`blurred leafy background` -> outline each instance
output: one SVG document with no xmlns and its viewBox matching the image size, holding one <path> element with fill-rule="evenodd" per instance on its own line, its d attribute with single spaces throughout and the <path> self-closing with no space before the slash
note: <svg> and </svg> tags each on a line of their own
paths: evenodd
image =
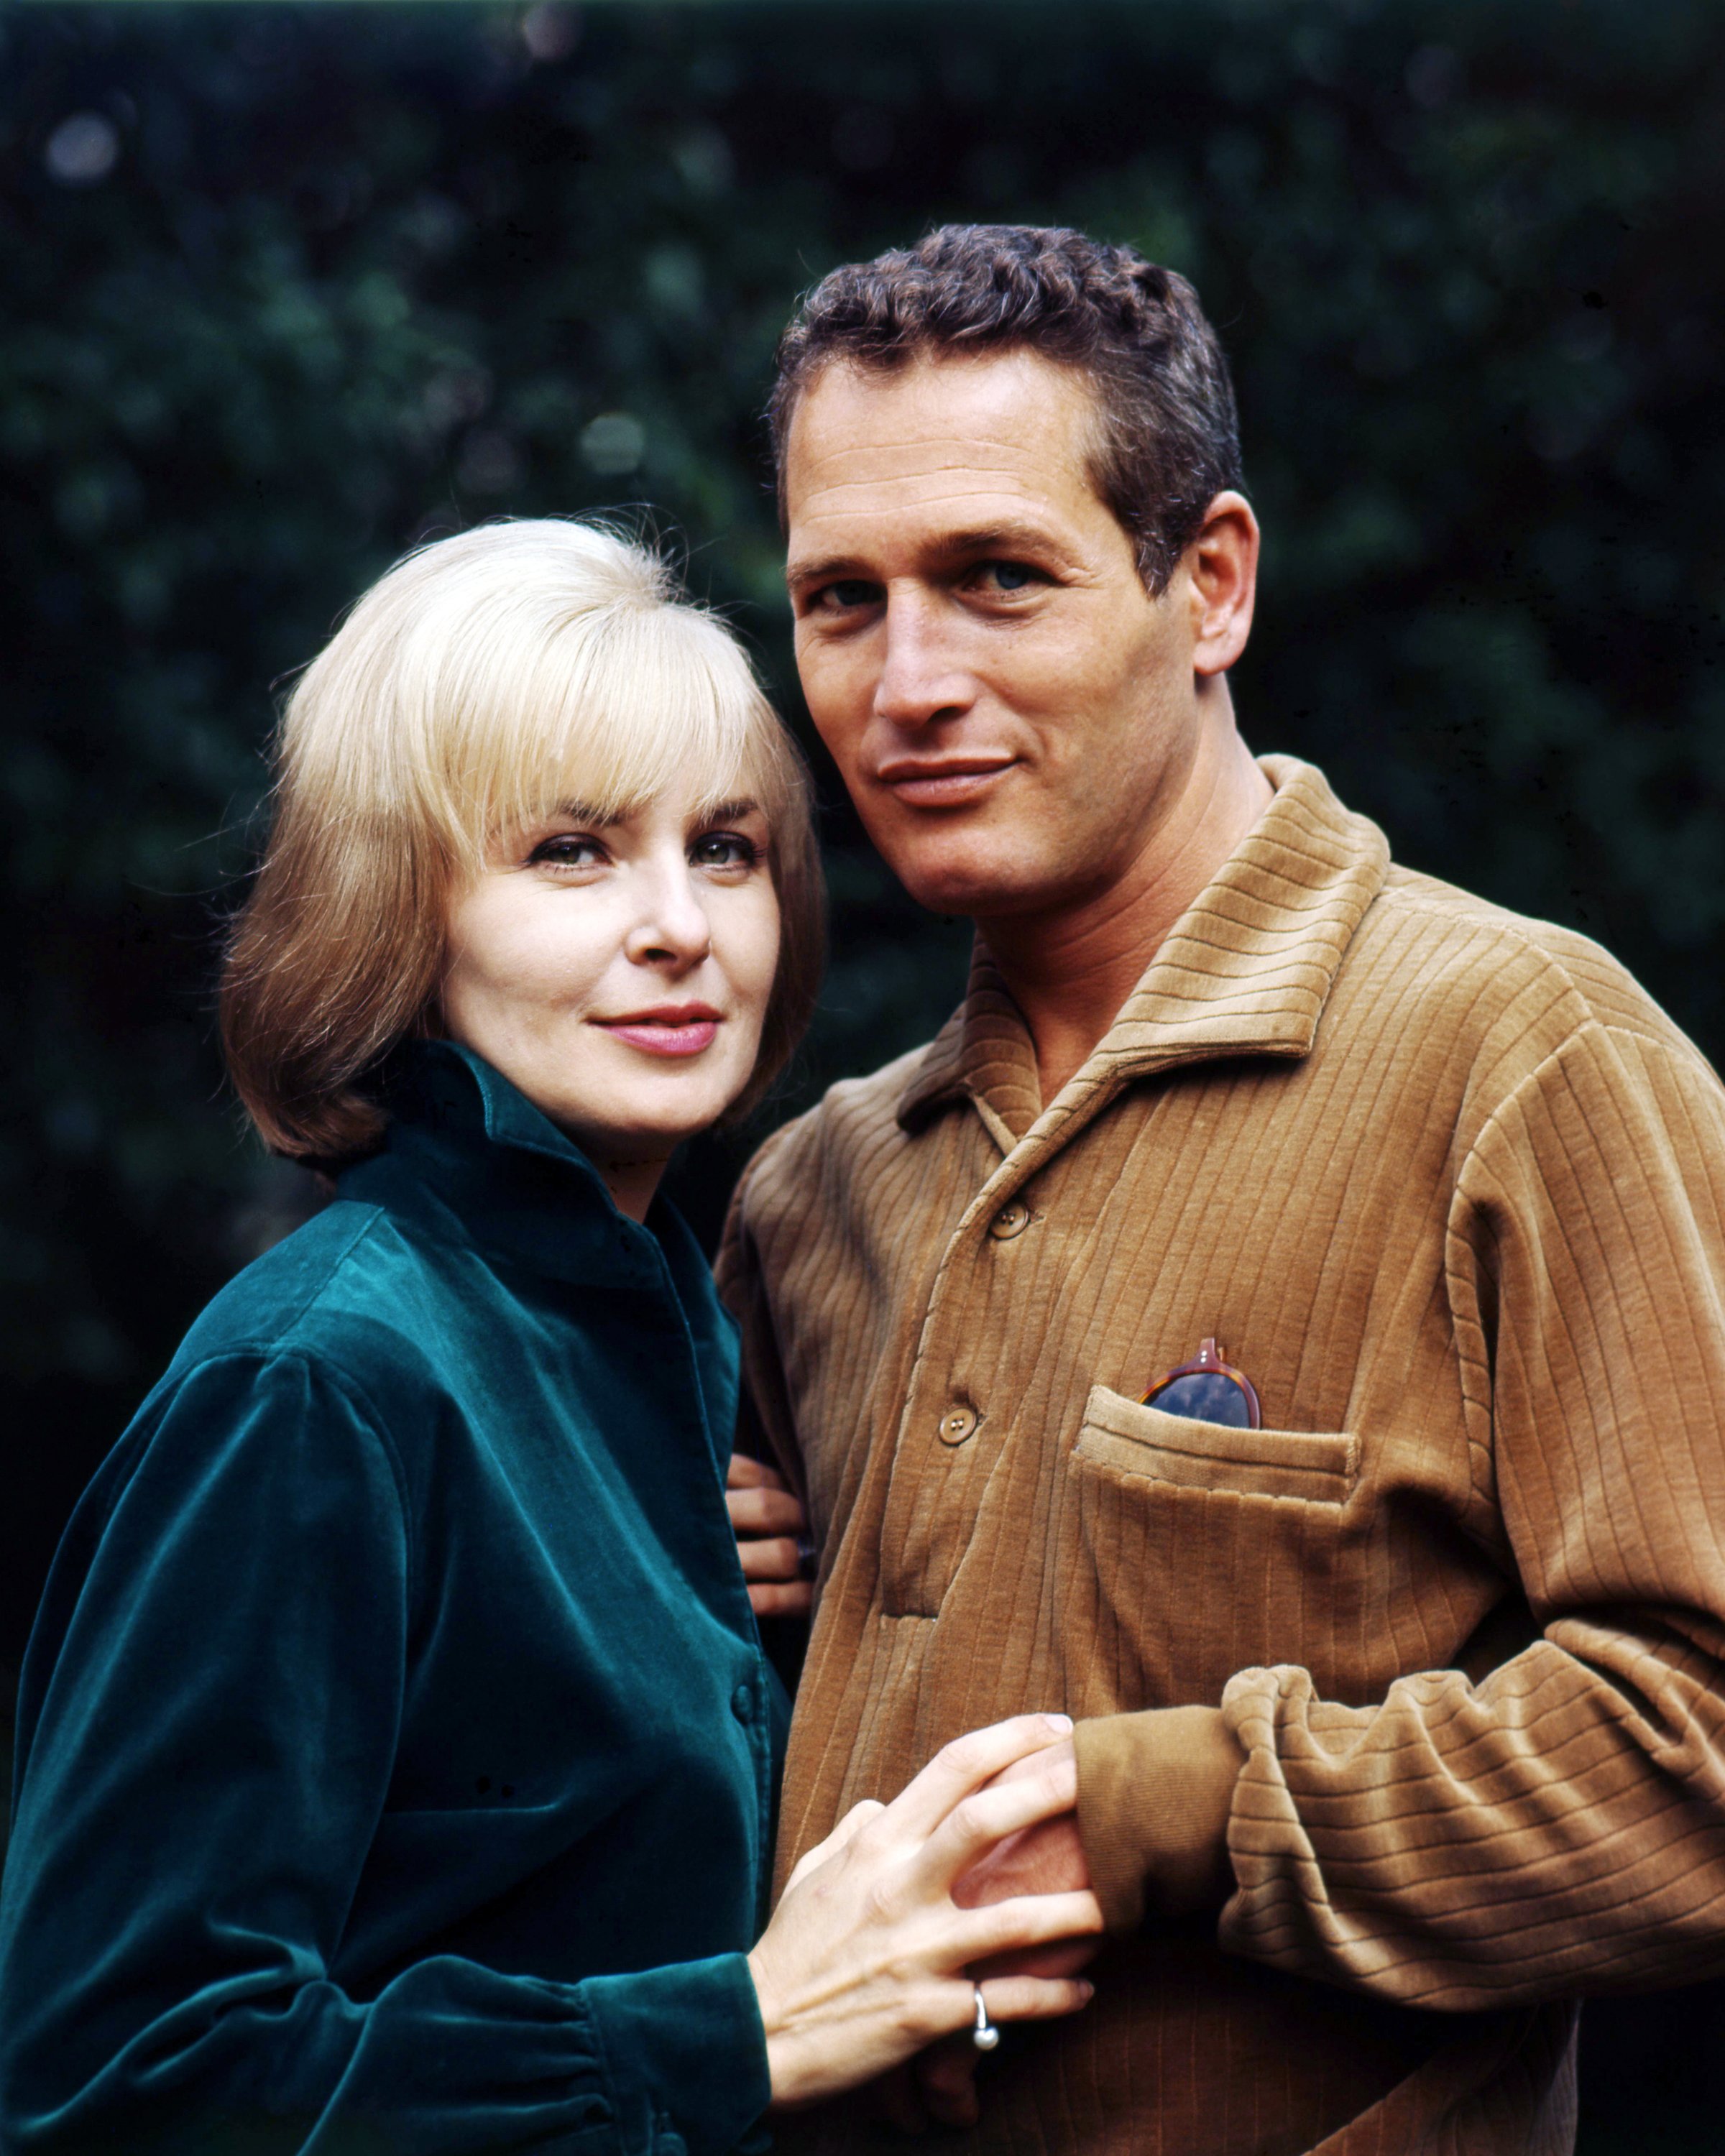
<svg viewBox="0 0 1725 2156">
<path fill-rule="evenodd" d="M 952 218 L 1069 222 L 1134 244 L 1194 278 L 1236 362 L 1250 484 L 1269 532 L 1264 603 L 1237 696 L 1250 741 L 1315 757 L 1409 862 L 1596 935 L 1622 955 L 1717 1059 L 1725 1042 L 1725 8 L 1704 0 L 947 0 L 603 4 L 7 7 L 0 10 L 0 815 L 5 829 L 0 1341 L 5 1383 L 0 1659 L 15 1666 L 52 1543 L 74 1495 L 207 1294 L 309 1204 L 297 1173 L 262 1158 L 223 1098 L 209 1014 L 213 935 L 250 857 L 275 697 L 357 591 L 411 542 L 490 516 L 643 504 L 682 540 L 693 584 L 731 610 L 801 730 L 758 416 L 773 340 L 798 290 L 828 268 Z M 814 1041 L 768 1120 L 932 1032 L 961 984 L 966 937 L 896 896 L 822 765 L 834 896 L 834 962 Z M 1725 2142 L 1715 1994 L 1592 2009 L 1585 2150 L 1715 2151 Z M 700 1148 L 680 1173 L 684 1199 L 710 1235 L 741 1154 L 736 1140 Z"/>
</svg>

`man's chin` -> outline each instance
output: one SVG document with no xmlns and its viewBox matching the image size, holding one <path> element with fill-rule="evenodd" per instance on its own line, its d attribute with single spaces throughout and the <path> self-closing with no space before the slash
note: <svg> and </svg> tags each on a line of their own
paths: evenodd
<svg viewBox="0 0 1725 2156">
<path fill-rule="evenodd" d="M 1009 858 L 991 848 L 942 854 L 916 849 L 880 847 L 888 865 L 916 902 L 932 912 L 947 916 L 966 916 L 977 919 L 1034 911 L 1058 902 L 1065 879 L 1039 877 L 1022 857 Z"/>
<path fill-rule="evenodd" d="M 1046 889 L 1012 880 L 944 886 L 926 891 L 907 885 L 906 889 L 919 905 L 932 913 L 948 918 L 966 917 L 983 928 L 992 920 L 1004 920 L 1047 913 L 1060 906 L 1063 894 L 1060 888 Z"/>
</svg>

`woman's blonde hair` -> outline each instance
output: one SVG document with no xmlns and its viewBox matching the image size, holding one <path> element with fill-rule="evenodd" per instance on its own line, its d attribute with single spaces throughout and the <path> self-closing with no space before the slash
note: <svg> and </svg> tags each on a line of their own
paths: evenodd
<svg viewBox="0 0 1725 2156">
<path fill-rule="evenodd" d="M 390 1050 L 430 1022 L 444 965 L 449 905 L 496 838 L 572 799 L 616 817 L 691 780 L 714 806 L 746 788 L 765 813 L 782 922 L 780 957 L 754 1072 L 733 1116 L 755 1104 L 793 1052 L 813 1009 L 823 954 L 823 892 L 806 768 L 729 629 L 685 597 L 652 549 L 594 522 L 536 519 L 489 525 L 427 546 L 398 562 L 362 597 L 287 701 L 276 745 L 273 825 L 260 870 L 228 937 L 220 994 L 223 1050 L 241 1101 L 271 1151 L 329 1168 L 376 1148 L 386 1122 L 372 1082 Z"/>
</svg>

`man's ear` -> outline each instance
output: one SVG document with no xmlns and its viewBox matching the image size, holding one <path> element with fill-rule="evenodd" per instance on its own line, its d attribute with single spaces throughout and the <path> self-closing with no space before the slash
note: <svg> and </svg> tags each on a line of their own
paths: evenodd
<svg viewBox="0 0 1725 2156">
<path fill-rule="evenodd" d="M 1222 675 L 1236 662 L 1245 647 L 1253 619 L 1260 531 L 1250 505 L 1240 493 L 1230 490 L 1218 493 L 1210 502 L 1202 529 L 1188 550 L 1183 564 L 1188 576 L 1194 639 L 1194 672 L 1202 677 Z"/>
</svg>

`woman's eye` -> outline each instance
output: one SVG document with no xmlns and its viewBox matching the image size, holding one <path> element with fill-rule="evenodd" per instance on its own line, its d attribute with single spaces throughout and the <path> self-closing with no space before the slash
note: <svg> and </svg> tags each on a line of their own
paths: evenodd
<svg viewBox="0 0 1725 2156">
<path fill-rule="evenodd" d="M 747 837 L 731 831 L 705 834 L 691 845 L 689 856 L 693 865 L 711 869 L 752 868 L 760 859 L 760 849 Z"/>
<path fill-rule="evenodd" d="M 572 834 L 561 834 L 545 839 L 535 846 L 529 857 L 530 863 L 562 866 L 583 867 L 601 864 L 606 856 L 602 844 L 593 837 Z"/>
</svg>

